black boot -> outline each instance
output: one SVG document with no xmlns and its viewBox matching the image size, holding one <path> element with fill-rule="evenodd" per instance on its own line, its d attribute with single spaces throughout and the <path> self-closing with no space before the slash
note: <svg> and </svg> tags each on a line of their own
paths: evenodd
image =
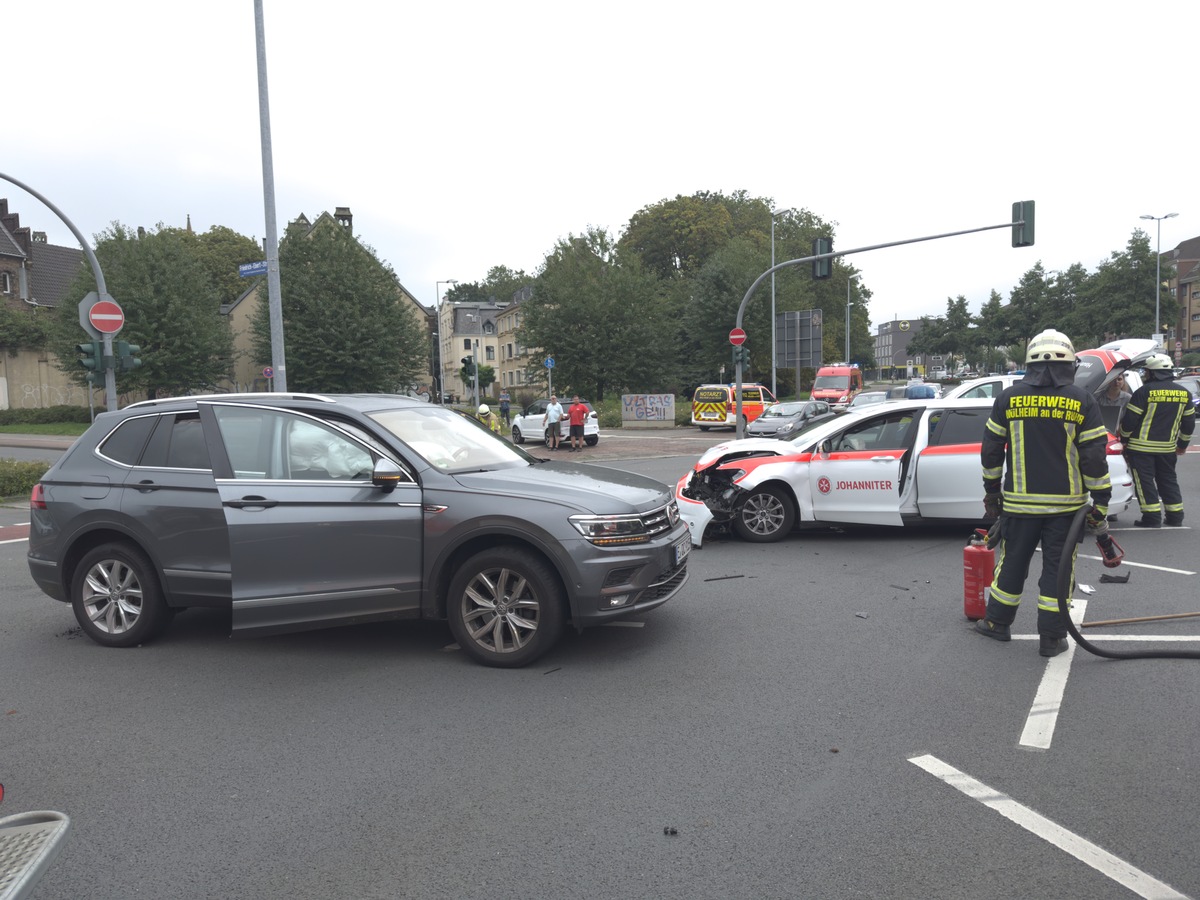
<svg viewBox="0 0 1200 900">
<path fill-rule="evenodd" d="M 1157 514 L 1153 514 L 1144 513 L 1139 519 L 1135 520 L 1134 525 L 1138 527 L 1147 528 L 1160 528 L 1162 524 L 1161 516 Z"/>
<path fill-rule="evenodd" d="M 1164 522 L 1165 526 L 1178 527 L 1182 526 L 1184 517 L 1183 512 L 1177 513 L 1166 513 Z"/>
<path fill-rule="evenodd" d="M 977 632 L 983 635 L 998 641 L 1005 642 L 1011 641 L 1010 626 L 998 623 L 986 618 L 976 622 L 974 627 Z"/>
<path fill-rule="evenodd" d="M 1068 650 L 1067 643 L 1066 637 L 1053 637 L 1042 635 L 1039 640 L 1039 654 L 1043 657 L 1054 657 Z"/>
</svg>

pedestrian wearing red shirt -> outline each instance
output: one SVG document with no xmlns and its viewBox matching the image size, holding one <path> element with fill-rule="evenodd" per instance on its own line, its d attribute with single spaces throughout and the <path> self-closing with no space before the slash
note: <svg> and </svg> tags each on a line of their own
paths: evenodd
<svg viewBox="0 0 1200 900">
<path fill-rule="evenodd" d="M 570 429 L 571 453 L 581 450 L 584 444 L 584 424 L 589 412 L 588 407 L 579 400 L 577 393 L 573 398 L 572 404 L 567 411 Z"/>
</svg>

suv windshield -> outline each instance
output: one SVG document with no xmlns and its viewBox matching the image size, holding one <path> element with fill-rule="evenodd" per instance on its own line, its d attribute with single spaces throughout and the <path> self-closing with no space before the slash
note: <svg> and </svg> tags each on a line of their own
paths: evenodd
<svg viewBox="0 0 1200 900">
<path fill-rule="evenodd" d="M 430 465 L 447 472 L 486 469 L 528 464 L 531 457 L 488 431 L 470 418 L 441 407 L 420 407 L 378 411 L 368 414 L 371 418 L 402 441 Z"/>
</svg>

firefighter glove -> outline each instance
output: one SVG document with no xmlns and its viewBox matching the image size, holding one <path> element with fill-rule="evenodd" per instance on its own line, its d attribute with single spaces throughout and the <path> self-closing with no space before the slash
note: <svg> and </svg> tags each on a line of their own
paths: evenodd
<svg viewBox="0 0 1200 900">
<path fill-rule="evenodd" d="M 1087 534 L 1094 536 L 1098 536 L 1108 531 L 1107 512 L 1106 508 L 1097 506 L 1092 506 L 1088 512 L 1085 521 Z"/>
<path fill-rule="evenodd" d="M 1001 523 L 998 518 L 988 530 L 986 538 L 986 545 L 987 549 L 992 550 L 1001 542 Z"/>
<path fill-rule="evenodd" d="M 984 518 L 990 520 L 998 518 L 1003 508 L 1003 501 L 1001 492 L 989 492 L 985 494 L 983 501 L 984 507 Z"/>
</svg>

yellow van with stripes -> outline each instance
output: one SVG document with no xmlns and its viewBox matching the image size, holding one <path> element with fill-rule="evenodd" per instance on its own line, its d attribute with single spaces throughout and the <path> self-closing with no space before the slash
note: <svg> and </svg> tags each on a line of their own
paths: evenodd
<svg viewBox="0 0 1200 900">
<path fill-rule="evenodd" d="M 691 422 L 703 431 L 713 427 L 737 428 L 735 386 L 731 384 L 709 384 L 697 387 L 693 396 Z M 745 425 L 758 418 L 766 408 L 777 401 L 768 387 L 758 383 L 744 383 L 742 387 L 743 420 Z"/>
</svg>

